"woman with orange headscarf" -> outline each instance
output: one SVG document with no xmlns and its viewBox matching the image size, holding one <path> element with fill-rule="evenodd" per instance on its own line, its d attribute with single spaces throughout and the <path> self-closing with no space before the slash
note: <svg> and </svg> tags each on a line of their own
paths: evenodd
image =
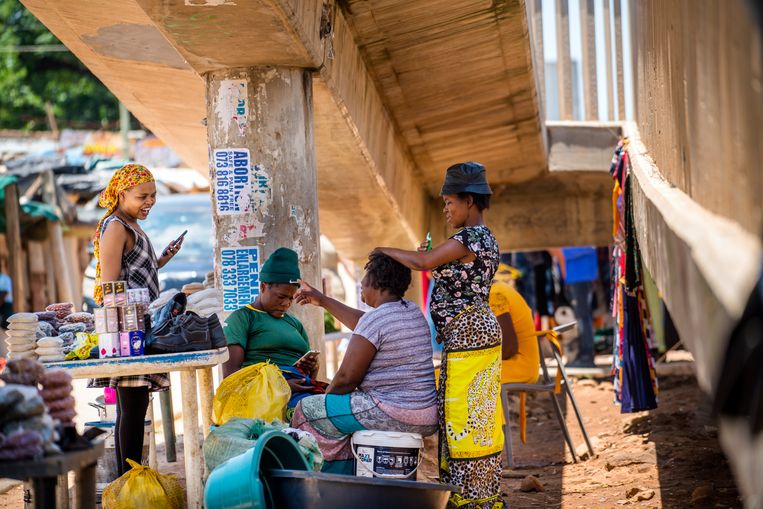
<svg viewBox="0 0 763 509">
<path fill-rule="evenodd" d="M 145 220 L 156 201 L 156 188 L 153 176 L 146 167 L 135 164 L 128 164 L 115 172 L 100 198 L 99 205 L 108 210 L 99 223 L 93 239 L 95 256 L 97 260 L 94 299 L 98 304 L 102 304 L 103 296 L 101 285 L 103 281 L 126 281 L 128 288 L 148 288 L 151 300 L 155 300 L 159 293 L 158 270 L 171 260 L 181 247 L 181 242 L 171 242 L 158 259 L 149 239 L 138 224 L 138 220 Z M 129 470 L 128 458 L 140 463 L 143 445 L 144 421 L 149 400 L 149 391 L 165 391 L 170 385 L 168 374 L 150 374 L 93 379 L 89 381 L 88 388 L 114 387 L 117 394 L 117 418 L 114 431 L 115 445 L 120 475 Z"/>
</svg>

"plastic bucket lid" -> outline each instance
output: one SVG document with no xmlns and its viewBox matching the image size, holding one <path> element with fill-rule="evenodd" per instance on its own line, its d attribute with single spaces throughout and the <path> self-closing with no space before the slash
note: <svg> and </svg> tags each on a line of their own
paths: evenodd
<svg viewBox="0 0 763 509">
<path fill-rule="evenodd" d="M 84 426 L 89 427 L 93 427 L 104 428 L 106 429 L 115 427 L 116 422 L 112 421 L 91 421 L 85 423 Z M 144 421 L 144 427 L 152 426 L 152 421 L 148 419 Z"/>
<path fill-rule="evenodd" d="M 353 444 L 358 445 L 405 448 L 423 448 L 423 439 L 421 435 L 416 433 L 396 432 L 390 432 L 371 430 L 364 430 L 353 433 L 352 438 Z"/>
<path fill-rule="evenodd" d="M 308 465 L 294 440 L 286 434 L 276 431 L 269 431 L 260 436 L 252 449 L 221 464 L 211 473 L 207 481 L 204 496 L 206 509 L 264 509 L 273 507 L 266 497 L 266 486 L 261 478 L 261 471 L 273 469 L 308 470 Z"/>
</svg>

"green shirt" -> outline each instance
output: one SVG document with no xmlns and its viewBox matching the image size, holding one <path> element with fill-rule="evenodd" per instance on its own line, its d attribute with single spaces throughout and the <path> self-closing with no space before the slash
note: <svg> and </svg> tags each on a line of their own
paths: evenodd
<svg viewBox="0 0 763 509">
<path fill-rule="evenodd" d="M 246 367 L 253 364 L 268 361 L 278 365 L 292 365 L 309 351 L 309 342 L 307 334 L 301 322 L 292 316 L 287 314 L 282 318 L 276 318 L 263 311 L 257 310 L 249 305 L 233 312 L 226 320 L 224 330 L 228 345 L 239 345 L 244 349 L 245 355 L 242 367 Z"/>
</svg>

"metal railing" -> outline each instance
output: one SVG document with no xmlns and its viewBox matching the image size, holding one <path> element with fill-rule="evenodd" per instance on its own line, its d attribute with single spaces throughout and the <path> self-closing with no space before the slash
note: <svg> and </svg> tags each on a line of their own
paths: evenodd
<svg viewBox="0 0 763 509">
<path fill-rule="evenodd" d="M 634 61 L 633 45 L 629 39 L 631 32 L 629 25 L 632 18 L 627 11 L 634 0 L 526 0 L 531 46 L 542 107 L 548 120 L 621 121 L 633 117 L 634 82 L 632 68 Z"/>
</svg>

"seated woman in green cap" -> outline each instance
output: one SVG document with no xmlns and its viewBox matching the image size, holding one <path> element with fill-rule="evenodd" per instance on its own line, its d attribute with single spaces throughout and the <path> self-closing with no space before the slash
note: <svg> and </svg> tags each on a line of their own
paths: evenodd
<svg viewBox="0 0 763 509">
<path fill-rule="evenodd" d="M 319 367 L 317 358 L 307 358 L 297 363 L 310 349 L 307 333 L 299 320 L 287 313 L 299 288 L 300 273 L 297 253 L 288 248 L 279 248 L 265 262 L 260 272 L 260 294 L 254 302 L 233 312 L 226 320 L 224 330 L 228 345 L 229 360 L 223 364 L 223 376 L 227 377 L 240 369 L 257 363 L 269 361 L 279 366 L 294 394 L 288 405 L 292 409 L 303 396 L 323 393 L 324 383 L 315 381 Z"/>
</svg>

